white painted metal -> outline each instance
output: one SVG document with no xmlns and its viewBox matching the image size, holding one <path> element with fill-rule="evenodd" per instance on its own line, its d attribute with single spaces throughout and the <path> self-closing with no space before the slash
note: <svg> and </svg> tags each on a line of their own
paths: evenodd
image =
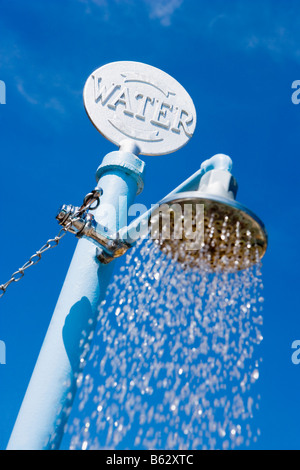
<svg viewBox="0 0 300 470">
<path fill-rule="evenodd" d="M 102 135 L 115 144 L 121 146 L 124 139 L 133 141 L 137 152 L 146 155 L 161 155 L 173 152 L 184 146 L 190 139 L 194 132 L 196 124 L 196 111 L 192 100 L 187 92 L 176 80 L 166 73 L 154 67 L 142 63 L 125 61 L 107 64 L 94 71 L 87 80 L 83 91 L 85 109 L 92 122 Z"/>
</svg>

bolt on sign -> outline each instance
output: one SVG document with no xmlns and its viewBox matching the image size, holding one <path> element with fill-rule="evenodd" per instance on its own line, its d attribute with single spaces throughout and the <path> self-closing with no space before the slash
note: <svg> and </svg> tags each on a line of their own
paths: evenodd
<svg viewBox="0 0 300 470">
<path fill-rule="evenodd" d="M 152 66 L 137 62 L 123 61 L 104 65 L 93 72 L 88 79 L 85 85 L 83 94 L 85 108 L 89 117 L 94 125 L 103 136 L 118 146 L 126 139 L 133 140 L 141 153 L 145 155 L 161 155 L 170 153 L 182 147 L 189 141 L 193 134 L 196 126 L 196 111 L 192 100 L 187 92 L 176 80 L 166 73 Z"/>
</svg>

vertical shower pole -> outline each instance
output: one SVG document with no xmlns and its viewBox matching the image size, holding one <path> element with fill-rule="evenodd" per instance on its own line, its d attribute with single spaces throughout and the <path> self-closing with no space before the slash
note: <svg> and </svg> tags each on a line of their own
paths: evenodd
<svg viewBox="0 0 300 470">
<path fill-rule="evenodd" d="M 111 276 L 114 263 L 101 264 L 96 257 L 96 246 L 86 239 L 80 239 L 78 243 L 35 367 L 7 447 L 8 450 L 35 450 L 58 449 L 71 408 L 76 390 L 76 379 L 82 368 L 82 358 L 91 340 L 96 325 L 99 304 L 103 298 Z M 126 223 L 128 207 L 132 204 L 135 196 L 143 190 L 144 162 L 135 155 L 137 148 L 127 143 L 123 150 L 108 153 L 97 171 L 98 186 L 104 190 L 100 205 L 93 213 L 96 221 L 114 231 L 119 229 Z"/>
</svg>

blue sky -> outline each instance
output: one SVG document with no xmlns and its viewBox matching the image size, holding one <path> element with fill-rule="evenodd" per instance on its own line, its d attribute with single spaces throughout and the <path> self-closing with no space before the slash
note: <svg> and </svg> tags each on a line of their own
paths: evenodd
<svg viewBox="0 0 300 470">
<path fill-rule="evenodd" d="M 263 263 L 263 278 L 265 287 L 264 338 L 261 348 L 263 360 L 260 372 L 261 407 L 255 418 L 262 434 L 255 448 L 300 448 L 299 421 L 300 417 L 299 390 L 300 367 L 291 363 L 292 341 L 300 339 L 300 325 L 297 287 L 299 255 L 297 235 L 299 229 L 298 208 L 300 107 L 291 103 L 292 81 L 300 79 L 300 7 L 298 1 L 158 0 L 50 0 L 0 1 L 0 79 L 6 83 L 7 105 L 0 105 L 0 148 L 1 154 L 0 197 L 2 212 L 0 239 L 0 283 L 4 282 L 49 238 L 57 233 L 56 212 L 61 203 L 78 204 L 95 183 L 95 172 L 105 154 L 114 149 L 92 126 L 84 111 L 82 96 L 84 83 L 92 71 L 108 62 L 127 60 L 144 62 L 162 69 L 178 80 L 190 94 L 196 107 L 198 120 L 195 135 L 186 147 L 171 155 L 160 157 L 144 157 L 147 167 L 146 186 L 137 201 L 150 206 L 198 169 L 202 161 L 217 153 L 229 154 L 234 162 L 233 172 L 239 183 L 238 200 L 254 211 L 265 223 L 269 236 L 269 247 Z M 0 340 L 6 341 L 7 365 L 0 365 L 0 449 L 6 446 L 77 241 L 70 235 L 37 266 L 28 271 L 20 283 L 12 286 L 0 302 Z"/>
</svg>

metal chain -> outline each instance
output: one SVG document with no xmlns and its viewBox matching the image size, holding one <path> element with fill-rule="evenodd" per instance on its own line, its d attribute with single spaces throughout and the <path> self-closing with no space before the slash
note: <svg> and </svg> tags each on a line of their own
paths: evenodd
<svg viewBox="0 0 300 470">
<path fill-rule="evenodd" d="M 34 253 L 24 265 L 11 275 L 10 279 L 5 283 L 0 286 L 0 298 L 5 294 L 8 287 L 11 283 L 15 282 L 19 282 L 23 277 L 27 269 L 37 264 L 41 259 L 43 254 L 47 251 L 58 246 L 59 242 L 66 234 L 68 230 L 75 220 L 82 216 L 88 209 L 92 210 L 97 208 L 100 202 L 100 196 L 102 195 L 102 191 L 100 188 L 96 188 L 85 196 L 83 203 L 79 209 L 71 216 L 69 221 L 58 233 L 54 238 L 50 238 L 39 250 Z M 97 204 L 91 207 L 94 202 Z"/>
</svg>

